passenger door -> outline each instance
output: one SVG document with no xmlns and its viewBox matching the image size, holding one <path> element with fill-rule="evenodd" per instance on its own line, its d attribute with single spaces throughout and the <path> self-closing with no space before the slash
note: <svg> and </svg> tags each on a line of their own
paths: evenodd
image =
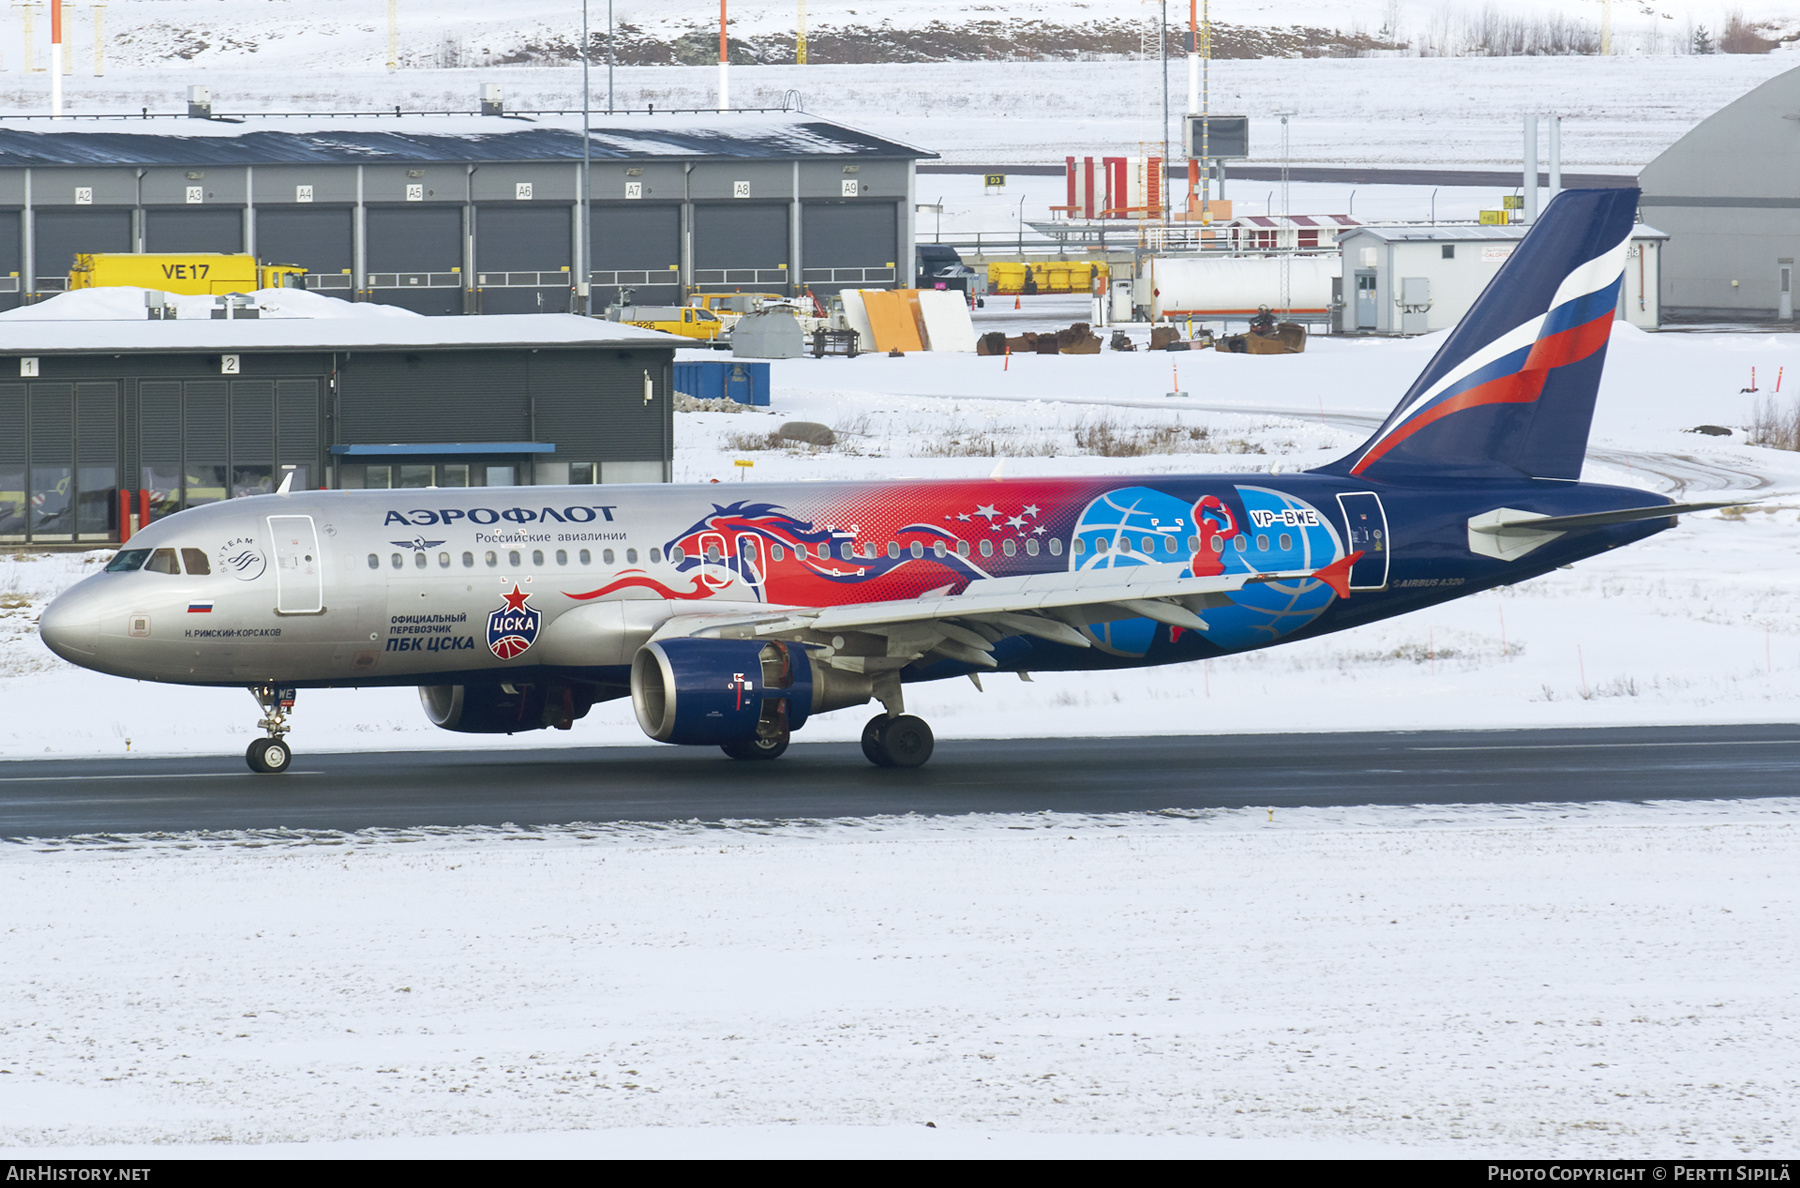
<svg viewBox="0 0 1800 1188">
<path fill-rule="evenodd" d="M 275 563 L 279 614 L 303 615 L 323 613 L 322 592 L 322 564 L 313 517 L 305 515 L 270 516 L 267 521 Z"/>
<path fill-rule="evenodd" d="M 1346 526 L 1346 542 L 1349 553 L 1362 552 L 1362 556 L 1352 568 L 1348 588 L 1370 590 L 1383 588 L 1387 583 L 1391 547 L 1384 510 L 1378 496 L 1373 493 L 1350 493 L 1337 496 Z"/>
</svg>

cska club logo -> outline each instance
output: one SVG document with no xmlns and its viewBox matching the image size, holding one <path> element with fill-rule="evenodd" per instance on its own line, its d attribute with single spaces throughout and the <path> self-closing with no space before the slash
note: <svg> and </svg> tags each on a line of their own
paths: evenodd
<svg viewBox="0 0 1800 1188">
<path fill-rule="evenodd" d="M 495 656 L 503 660 L 510 660 L 524 653 L 536 639 L 540 625 L 539 610 L 528 605 L 529 594 L 522 593 L 516 584 L 512 592 L 504 596 L 505 605 L 490 614 L 487 632 L 488 645 Z"/>
</svg>

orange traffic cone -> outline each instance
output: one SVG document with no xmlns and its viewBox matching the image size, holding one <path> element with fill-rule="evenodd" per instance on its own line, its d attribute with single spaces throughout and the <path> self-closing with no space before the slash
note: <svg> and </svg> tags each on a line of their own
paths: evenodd
<svg viewBox="0 0 1800 1188">
<path fill-rule="evenodd" d="M 1016 296 L 1015 299 L 1015 310 L 1022 310 L 1021 298 Z"/>
</svg>

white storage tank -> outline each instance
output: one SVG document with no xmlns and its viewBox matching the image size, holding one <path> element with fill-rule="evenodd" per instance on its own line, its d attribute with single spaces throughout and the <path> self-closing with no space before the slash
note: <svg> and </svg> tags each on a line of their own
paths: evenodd
<svg viewBox="0 0 1800 1188">
<path fill-rule="evenodd" d="M 1163 257 L 1147 260 L 1140 273 L 1150 281 L 1152 315 L 1156 318 L 1239 319 L 1254 317 L 1263 306 L 1279 312 L 1285 308 L 1294 318 L 1317 320 L 1330 316 L 1333 282 L 1340 274 L 1339 255 L 1296 255 L 1285 260 L 1278 257 Z M 1288 268 L 1288 301 L 1282 301 L 1282 268 Z"/>
</svg>

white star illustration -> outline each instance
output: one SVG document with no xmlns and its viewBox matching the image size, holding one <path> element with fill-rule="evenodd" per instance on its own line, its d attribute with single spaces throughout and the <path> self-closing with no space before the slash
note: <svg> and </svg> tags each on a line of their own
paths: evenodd
<svg viewBox="0 0 1800 1188">
<path fill-rule="evenodd" d="M 971 518 L 969 514 L 963 513 L 957 515 L 956 519 L 960 522 L 969 522 Z"/>
<path fill-rule="evenodd" d="M 1034 535 L 1044 535 L 1047 531 L 1041 524 L 1032 530 Z"/>
<path fill-rule="evenodd" d="M 1040 513 L 1040 509 L 1038 505 L 1026 505 L 1021 514 L 1033 518 L 1037 518 Z"/>
<path fill-rule="evenodd" d="M 1025 523 L 1023 516 L 1015 516 L 1005 520 L 1007 527 L 1019 528 L 1023 528 Z"/>
<path fill-rule="evenodd" d="M 993 521 L 1000 518 L 1000 514 L 995 506 L 991 505 L 981 505 L 976 510 L 975 515 L 985 517 L 992 524 Z"/>
</svg>

